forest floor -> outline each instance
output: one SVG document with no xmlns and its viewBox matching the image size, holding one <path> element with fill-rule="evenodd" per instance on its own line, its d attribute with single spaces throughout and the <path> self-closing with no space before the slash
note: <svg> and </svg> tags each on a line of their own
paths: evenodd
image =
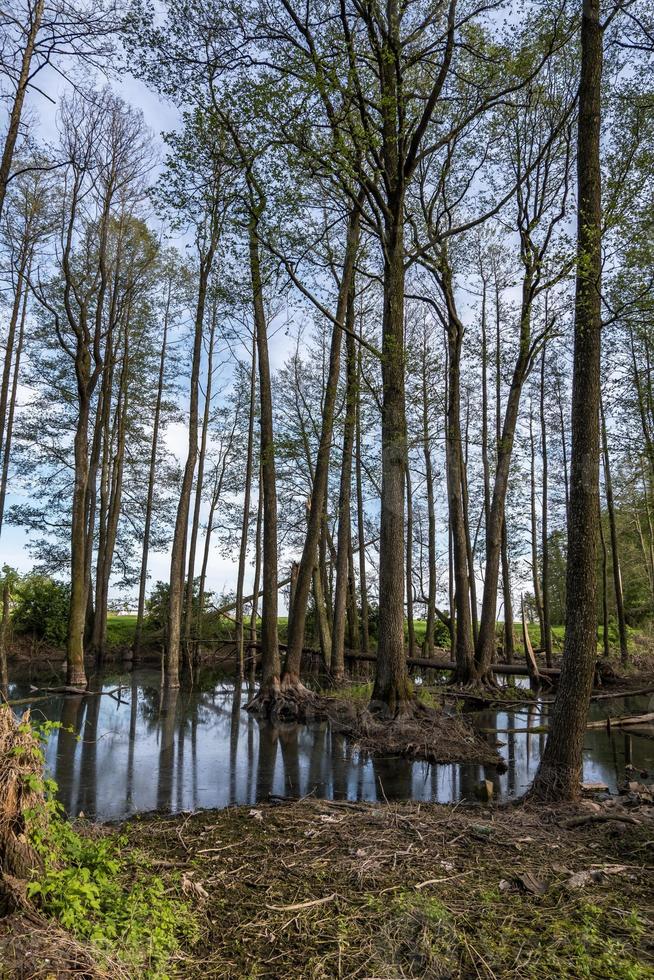
<svg viewBox="0 0 654 980">
<path fill-rule="evenodd" d="M 398 980 L 405 978 L 597 978 L 632 980 L 654 977 L 654 809 L 650 790 L 633 791 L 621 798 L 561 807 L 521 805 L 489 807 L 331 802 L 312 798 L 172 816 L 147 815 L 117 827 L 87 828 L 86 833 L 120 837 L 121 854 L 143 872 L 161 877 L 166 892 L 186 900 L 198 925 L 193 943 L 182 943 L 163 972 L 122 971 L 87 948 L 76 947 L 68 934 L 20 917 L 0 921 L 0 978 L 114 977 L 265 978 Z"/>
</svg>

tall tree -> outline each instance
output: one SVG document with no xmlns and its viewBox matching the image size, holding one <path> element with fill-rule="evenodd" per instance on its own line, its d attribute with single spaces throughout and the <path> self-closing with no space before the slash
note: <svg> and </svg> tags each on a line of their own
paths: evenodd
<svg viewBox="0 0 654 980">
<path fill-rule="evenodd" d="M 534 797 L 551 800 L 576 799 L 580 793 L 583 743 L 597 653 L 597 559 L 600 437 L 599 432 L 601 330 L 601 276 L 602 190 L 600 161 L 603 36 L 599 0 L 582 0 L 581 61 L 577 147 L 578 218 L 572 414 L 572 436 L 566 588 L 566 628 L 561 676 L 552 714 L 551 727 L 531 791 Z"/>
</svg>

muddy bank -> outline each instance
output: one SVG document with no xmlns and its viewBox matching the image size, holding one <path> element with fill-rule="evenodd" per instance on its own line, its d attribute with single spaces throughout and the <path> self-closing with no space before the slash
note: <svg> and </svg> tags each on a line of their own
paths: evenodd
<svg viewBox="0 0 654 980">
<path fill-rule="evenodd" d="M 308 799 L 168 817 L 157 815 L 134 819 L 108 833 L 126 835 L 126 847 L 163 879 L 167 890 L 184 891 L 199 924 L 197 941 L 183 949 L 167 967 L 168 975 L 187 978 L 401 978 L 585 977 L 637 979 L 654 977 L 654 895 L 652 874 L 654 807 L 637 797 L 610 805 L 615 811 L 609 820 L 604 804 L 590 801 L 574 807 L 453 807 L 411 804 L 371 805 Z M 90 949 L 66 948 L 61 930 L 49 948 L 45 942 L 47 925 L 18 918 L 0 923 L 0 962 L 5 963 L 3 977 L 106 976 L 106 966 L 89 967 Z"/>
</svg>

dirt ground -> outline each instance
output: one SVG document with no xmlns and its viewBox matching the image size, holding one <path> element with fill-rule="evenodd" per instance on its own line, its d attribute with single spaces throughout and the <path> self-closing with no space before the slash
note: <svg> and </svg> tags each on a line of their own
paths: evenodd
<svg viewBox="0 0 654 980">
<path fill-rule="evenodd" d="M 166 975 L 183 978 L 351 978 L 383 980 L 410 978 L 596 978 L 638 980 L 654 976 L 654 805 L 634 798 L 606 804 L 586 800 L 578 806 L 551 808 L 517 805 L 505 807 L 401 804 L 373 805 L 308 799 L 174 816 L 153 815 L 131 820 L 119 828 L 136 860 L 149 865 L 170 890 L 186 893 L 200 924 L 200 942 L 176 955 Z M 17 919 L 0 923 L 0 957 L 2 978 L 107 977 L 106 965 L 91 970 L 88 957 L 55 937 L 51 926 Z"/>
</svg>

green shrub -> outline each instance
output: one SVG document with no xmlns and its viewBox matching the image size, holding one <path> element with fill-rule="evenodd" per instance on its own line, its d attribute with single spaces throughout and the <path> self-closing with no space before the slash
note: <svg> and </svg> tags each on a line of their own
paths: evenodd
<svg viewBox="0 0 654 980">
<path fill-rule="evenodd" d="M 12 620 L 15 632 L 31 634 L 55 646 L 63 645 L 67 638 L 70 602 L 70 586 L 43 575 L 31 574 L 21 579 L 16 592 L 14 609 Z"/>
<path fill-rule="evenodd" d="M 61 805 L 55 800 L 56 784 L 43 778 L 40 788 L 44 794 L 45 803 L 26 814 L 29 838 L 43 860 L 43 869 L 28 885 L 28 896 L 37 902 L 43 912 L 58 920 L 62 926 L 78 938 L 93 943 L 101 958 L 103 953 L 119 958 L 130 969 L 130 976 L 167 980 L 166 964 L 184 939 L 194 943 L 199 936 L 195 918 L 183 900 L 167 892 L 162 881 L 148 870 L 147 861 L 141 853 L 127 850 L 127 837 L 113 834 L 98 837 L 78 833 L 64 817 Z M 35 732 L 42 738 L 53 728 L 52 724 Z"/>
</svg>

